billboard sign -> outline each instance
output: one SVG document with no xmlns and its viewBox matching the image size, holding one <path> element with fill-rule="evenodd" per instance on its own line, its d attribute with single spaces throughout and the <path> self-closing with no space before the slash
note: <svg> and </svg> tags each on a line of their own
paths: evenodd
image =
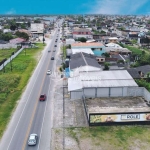
<svg viewBox="0 0 150 150">
<path fill-rule="evenodd" d="M 137 122 L 142 121 L 150 121 L 150 111 L 149 113 L 137 112 L 137 113 L 121 114 L 90 114 L 90 123 L 102 123 L 106 122 L 104 123 L 109 122 L 134 122 L 139 121 Z"/>
</svg>

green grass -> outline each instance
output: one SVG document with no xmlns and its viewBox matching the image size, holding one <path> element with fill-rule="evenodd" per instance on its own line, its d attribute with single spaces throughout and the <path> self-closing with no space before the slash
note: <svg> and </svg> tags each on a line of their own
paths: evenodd
<svg viewBox="0 0 150 150">
<path fill-rule="evenodd" d="M 44 47 L 45 46 L 41 43 L 37 43 L 38 48 L 26 49 L 26 56 L 24 51 L 22 51 L 12 62 L 12 72 L 11 69 L 10 64 L 7 64 L 6 68 L 5 66 L 5 74 L 2 69 L 2 71 L 0 71 L 0 137 L 1 137 L 4 131 L 12 113 L 16 105 L 16 103 L 19 99 L 21 95 L 23 90 L 27 83 L 35 67 L 36 67 L 37 61 L 35 57 Z"/>
<path fill-rule="evenodd" d="M 74 139 L 75 139 L 78 144 L 79 144 L 79 141 L 77 131 L 76 133 L 75 128 L 68 128 L 67 130 L 70 136 Z"/>
<path fill-rule="evenodd" d="M 13 48 L 9 49 L 0 49 L 0 61 L 4 60 L 3 59 L 7 58 L 7 59 L 11 56 L 12 52 L 16 52 L 18 50 L 16 49 Z"/>
<path fill-rule="evenodd" d="M 138 55 L 142 54 L 142 50 L 138 48 L 132 46 L 124 45 L 124 47 L 128 49 L 133 53 Z"/>
<path fill-rule="evenodd" d="M 67 54 L 67 48 L 64 46 L 62 47 L 61 48 L 63 55 L 64 60 L 65 59 Z"/>
<path fill-rule="evenodd" d="M 149 134 L 150 130 L 149 126 L 100 126 L 98 127 L 92 127 L 74 128 L 67 128 L 67 135 L 73 138 L 78 144 L 78 146 L 82 145 L 82 141 L 86 140 L 90 141 L 90 147 L 91 145 L 95 148 L 92 149 L 100 149 L 99 147 L 103 146 L 103 150 L 105 150 L 110 149 L 110 145 L 112 150 L 114 149 L 117 150 L 122 150 L 126 149 L 127 150 L 131 148 L 129 147 L 135 145 L 135 147 L 139 146 L 141 150 L 143 144 L 146 146 L 142 150 L 146 150 L 149 146 L 150 139 L 150 135 Z M 134 141 L 141 141 L 141 143 L 137 142 L 137 143 Z"/>
</svg>

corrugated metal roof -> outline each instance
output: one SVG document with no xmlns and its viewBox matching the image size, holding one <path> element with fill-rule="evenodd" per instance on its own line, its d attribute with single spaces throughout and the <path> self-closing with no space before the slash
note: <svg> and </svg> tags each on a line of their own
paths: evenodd
<svg viewBox="0 0 150 150">
<path fill-rule="evenodd" d="M 71 56 L 70 63 L 70 69 L 74 69 L 79 67 L 82 66 L 93 66 L 99 68 L 100 68 L 100 66 L 97 61 L 95 56 L 93 55 L 88 54 L 84 53 L 80 53 L 82 52 L 78 53 L 77 53 Z"/>
<path fill-rule="evenodd" d="M 127 87 L 132 86 L 130 87 L 137 86 L 138 86 L 129 73 L 125 70 L 117 70 L 113 71 L 104 71 L 86 72 L 81 72 L 80 71 L 79 76 L 71 78 L 68 79 L 68 90 L 71 91 L 71 89 L 75 89 L 73 90 L 80 89 L 81 87 L 82 84 L 82 88 L 93 87 L 125 87 L 125 86 Z M 75 87 L 72 87 L 73 86 Z"/>
<path fill-rule="evenodd" d="M 93 51 L 89 48 L 81 48 L 83 49 L 79 48 L 81 49 L 73 48 L 72 49 L 72 54 L 75 54 L 80 52 L 84 52 L 85 53 L 94 55 Z"/>
</svg>

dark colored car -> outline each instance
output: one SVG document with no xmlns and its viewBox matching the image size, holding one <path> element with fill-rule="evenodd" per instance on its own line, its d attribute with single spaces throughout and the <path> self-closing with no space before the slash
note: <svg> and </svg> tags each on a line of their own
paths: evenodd
<svg viewBox="0 0 150 150">
<path fill-rule="evenodd" d="M 45 101 L 46 99 L 46 95 L 45 94 L 41 94 L 39 100 L 41 101 Z"/>
<path fill-rule="evenodd" d="M 51 60 L 54 60 L 54 57 L 52 55 Z"/>
<path fill-rule="evenodd" d="M 57 47 L 57 45 L 54 46 Z"/>
</svg>

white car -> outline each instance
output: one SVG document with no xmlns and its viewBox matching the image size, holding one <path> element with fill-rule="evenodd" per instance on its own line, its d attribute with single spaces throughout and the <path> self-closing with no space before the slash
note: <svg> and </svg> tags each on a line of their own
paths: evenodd
<svg viewBox="0 0 150 150">
<path fill-rule="evenodd" d="M 38 138 L 37 134 L 30 134 L 28 141 L 28 145 L 36 145 L 37 143 L 37 138 Z"/>
<path fill-rule="evenodd" d="M 47 73 L 47 75 L 50 75 L 51 74 L 51 70 L 48 70 Z"/>
</svg>

